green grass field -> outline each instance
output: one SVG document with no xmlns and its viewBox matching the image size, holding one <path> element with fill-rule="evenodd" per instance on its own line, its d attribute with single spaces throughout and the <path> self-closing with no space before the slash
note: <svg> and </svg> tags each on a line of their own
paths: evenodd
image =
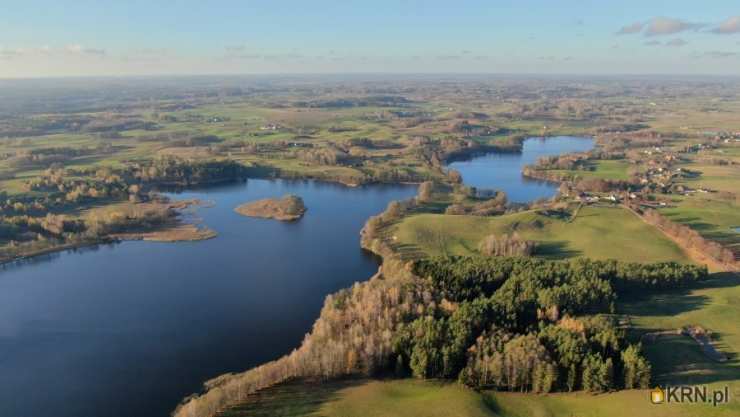
<svg viewBox="0 0 740 417">
<path fill-rule="evenodd" d="M 315 383 L 293 382 L 279 385 L 263 391 L 250 397 L 248 401 L 223 413 L 218 417 L 294 417 L 305 416 L 338 417 L 411 417 L 415 416 L 434 417 L 487 417 L 496 416 L 487 405 L 484 397 L 477 393 L 459 385 L 446 382 L 423 381 L 411 379 L 403 380 L 356 380 Z"/>
<path fill-rule="evenodd" d="M 728 165 L 724 166 L 703 164 L 698 163 L 686 165 L 692 170 L 701 172 L 701 175 L 696 178 L 686 181 L 687 185 L 694 188 L 706 188 L 712 190 L 736 193 L 740 192 L 740 165 Z"/>
<path fill-rule="evenodd" d="M 570 177 L 576 177 L 584 179 L 597 179 L 628 180 L 630 177 L 630 168 L 636 168 L 635 166 L 624 160 L 601 160 L 593 162 L 589 162 L 589 166 L 593 170 L 551 170 L 547 172 L 566 174 Z"/>
<path fill-rule="evenodd" d="M 671 205 L 659 211 L 674 221 L 689 226 L 706 238 L 716 241 L 740 253 L 740 234 L 736 230 L 740 225 L 740 200 L 737 196 L 740 192 L 740 144 L 733 142 L 727 144 L 723 143 L 720 147 L 702 151 L 698 154 L 690 154 L 691 160 L 681 166 L 701 175 L 681 180 L 685 185 L 692 189 L 705 189 L 711 192 L 698 192 L 685 196 L 673 195 Z M 707 162 L 710 158 L 727 161 L 733 161 L 732 165 L 720 165 Z"/>
<path fill-rule="evenodd" d="M 649 390 L 628 390 L 598 395 L 583 393 L 558 393 L 545 395 L 493 392 L 478 393 L 455 383 L 434 382 L 407 379 L 391 381 L 368 381 L 341 385 L 333 382 L 327 386 L 277 387 L 247 403 L 219 415 L 219 417 L 576 417 L 725 417 L 736 416 L 738 412 L 738 402 L 716 406 L 703 404 L 670 404 L 654 405 L 649 403 Z"/>
<path fill-rule="evenodd" d="M 600 395 L 593 395 L 585 393 L 565 394 L 552 394 L 543 396 L 511 393 L 489 393 L 485 395 L 491 408 L 498 416 L 505 417 L 728 417 L 737 415 L 737 408 L 733 405 L 725 405 L 714 407 L 710 405 L 682 404 L 668 404 L 654 405 L 649 402 L 649 390 L 630 390 Z"/>
<path fill-rule="evenodd" d="M 395 237 L 395 245 L 402 254 L 411 257 L 425 255 L 438 255 L 443 254 L 466 255 L 475 254 L 480 241 L 489 234 L 509 234 L 516 232 L 523 238 L 540 242 L 538 256 L 553 259 L 562 259 L 582 256 L 597 259 L 615 259 L 642 262 L 675 261 L 688 263 L 688 258 L 677 245 L 668 239 L 660 232 L 623 208 L 602 206 L 598 207 L 583 207 L 573 222 L 566 218 L 549 217 L 532 211 L 492 217 L 460 216 L 429 214 L 414 215 L 403 219 L 391 232 Z"/>
<path fill-rule="evenodd" d="M 715 274 L 716 278 L 697 289 L 673 292 L 632 300 L 622 303 L 620 311 L 633 317 L 633 325 L 639 329 L 649 330 L 656 329 L 674 329 L 687 325 L 699 325 L 711 330 L 717 337 L 715 344 L 719 350 L 731 353 L 731 360 L 723 364 L 713 362 L 698 353 L 693 343 L 686 344 L 684 339 L 677 338 L 668 340 L 664 343 L 660 341 L 653 346 L 645 346 L 656 367 L 658 381 L 680 381 L 688 383 L 706 383 L 730 380 L 740 381 L 740 364 L 734 354 L 740 350 L 740 326 L 737 320 L 740 315 L 740 274 Z M 671 349 L 666 349 L 663 344 Z"/>
<path fill-rule="evenodd" d="M 701 194 L 693 196 L 676 199 L 675 206 L 659 210 L 673 221 L 687 225 L 709 239 L 719 242 L 740 253 L 740 233 L 736 232 L 735 228 L 740 227 L 740 207 L 735 200 L 721 200 L 710 194 Z"/>
<path fill-rule="evenodd" d="M 393 416 L 404 417 L 416 416 L 435 417 L 480 417 L 495 416 L 486 404 L 484 398 L 475 392 L 459 385 L 446 383 L 422 381 L 409 379 L 396 381 L 374 381 L 340 391 L 337 400 L 326 403 L 321 407 L 316 415 L 331 417 L 389 417 Z"/>
</svg>

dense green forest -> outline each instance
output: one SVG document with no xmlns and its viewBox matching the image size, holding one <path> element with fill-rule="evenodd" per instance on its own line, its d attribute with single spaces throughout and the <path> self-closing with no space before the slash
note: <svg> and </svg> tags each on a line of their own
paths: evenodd
<svg viewBox="0 0 740 417">
<path fill-rule="evenodd" d="M 639 264 L 581 259 L 570 262 L 552 262 L 527 258 L 486 258 L 446 257 L 416 261 L 413 272 L 429 281 L 433 289 L 449 307 L 436 314 L 428 314 L 402 326 L 396 349 L 401 366 L 408 366 L 414 376 L 429 378 L 458 378 L 461 382 L 478 388 L 493 387 L 501 389 L 539 392 L 584 390 L 598 392 L 619 388 L 647 387 L 650 380 L 650 366 L 640 354 L 640 346 L 628 342 L 612 316 L 617 296 L 629 292 L 683 287 L 707 277 L 707 269 L 673 263 Z"/>
</svg>

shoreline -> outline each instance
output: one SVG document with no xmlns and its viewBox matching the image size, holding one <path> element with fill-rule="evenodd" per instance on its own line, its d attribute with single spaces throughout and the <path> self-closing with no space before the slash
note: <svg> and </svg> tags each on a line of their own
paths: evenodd
<svg viewBox="0 0 740 417">
<path fill-rule="evenodd" d="M 111 239 L 107 241 L 105 240 L 85 242 L 68 243 L 57 246 L 40 249 L 13 257 L 7 258 L 0 258 L 0 268 L 17 262 L 29 261 L 35 258 L 60 252 L 69 251 L 106 244 L 112 244 L 117 242 Z"/>
<path fill-rule="evenodd" d="M 369 185 L 386 185 L 390 186 L 401 185 L 420 185 L 424 180 L 395 182 L 373 181 L 348 182 L 341 178 L 322 177 L 311 175 L 292 175 L 298 172 L 284 171 L 278 168 L 274 168 L 269 174 L 249 176 L 242 179 L 223 179 L 189 184 L 175 183 L 167 185 L 160 184 L 157 188 L 160 192 L 167 192 L 176 193 L 187 190 L 205 189 L 216 186 L 253 179 L 292 181 L 313 181 L 330 184 L 337 184 L 351 188 L 357 188 Z M 130 240 L 136 240 L 171 243 L 183 241 L 197 241 L 215 238 L 218 234 L 206 227 L 211 233 L 204 233 L 203 237 L 175 239 L 168 238 L 166 231 L 151 231 L 139 232 L 135 231 L 118 233 L 107 238 L 77 243 L 69 243 L 28 252 L 11 258 L 0 258 L 0 266 L 21 260 L 25 260 L 44 255 L 84 247 Z M 464 161 L 494 153 L 514 153 L 521 152 L 525 141 L 531 139 L 542 139 L 546 140 L 559 136 L 576 136 L 574 135 L 560 134 L 548 136 L 515 136 L 510 139 L 513 143 L 504 146 L 490 145 L 482 145 L 473 149 L 464 149 L 451 152 L 443 157 L 443 168 L 447 169 L 450 163 Z M 185 209 L 193 203 L 184 205 L 188 200 L 172 202 L 174 209 Z M 532 179 L 547 181 L 556 184 L 560 181 L 551 181 L 531 176 Z M 365 248 L 361 243 L 360 247 L 375 253 L 371 248 Z M 522 171 L 523 176 L 527 177 Z"/>
<path fill-rule="evenodd" d="M 114 234 L 99 240 L 68 243 L 36 250 L 21 254 L 17 256 L 8 258 L 0 258 L 0 267 L 19 262 L 28 261 L 46 255 L 101 245 L 114 244 L 129 241 L 141 241 L 167 243 L 192 242 L 207 240 L 218 237 L 218 233 L 207 227 L 201 228 L 193 224 L 187 223 L 182 223 L 178 225 L 172 225 L 163 230 L 155 230 L 143 232 L 130 232 Z"/>
<path fill-rule="evenodd" d="M 207 207 L 206 203 L 195 200 L 178 200 L 165 203 L 155 203 L 165 205 L 170 209 L 174 210 L 178 213 L 167 222 L 149 230 L 134 230 L 110 234 L 96 239 L 88 239 L 75 242 L 67 242 L 56 245 L 30 251 L 11 257 L 0 258 L 0 267 L 17 262 L 27 261 L 41 256 L 105 244 L 113 244 L 128 241 L 142 241 L 172 243 L 200 241 L 215 238 L 218 234 L 206 226 L 202 226 L 198 223 L 190 223 L 182 219 L 183 211 L 193 206 Z"/>
</svg>

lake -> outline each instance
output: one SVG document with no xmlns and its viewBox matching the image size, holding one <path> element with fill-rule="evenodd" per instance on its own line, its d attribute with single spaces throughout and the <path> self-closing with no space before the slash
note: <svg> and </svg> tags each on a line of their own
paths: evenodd
<svg viewBox="0 0 740 417">
<path fill-rule="evenodd" d="M 531 138 L 524 141 L 522 153 L 492 153 L 465 161 L 453 162 L 448 166 L 461 172 L 466 185 L 474 186 L 482 189 L 493 188 L 505 191 L 510 202 L 527 202 L 542 198 L 548 198 L 553 196 L 557 190 L 558 186 L 552 183 L 540 180 L 526 178 L 521 175 L 522 168 L 526 165 L 535 163 L 539 158 L 567 153 L 588 151 L 593 148 L 593 140 L 588 138 L 564 136 L 546 138 Z"/>
<path fill-rule="evenodd" d="M 243 370 L 278 357 L 296 348 L 317 317 L 326 295 L 375 274 L 379 261 L 359 248 L 359 231 L 367 218 L 382 211 L 389 201 L 407 198 L 415 194 L 416 186 L 368 186 L 355 188 L 310 181 L 253 180 L 249 182 L 181 193 L 176 198 L 210 200 L 215 206 L 197 210 L 206 225 L 218 232 L 218 237 L 209 241 L 173 243 L 127 242 L 58 253 L 0 266 L 0 417 L 165 417 L 184 396 L 199 390 L 203 381 L 226 372 Z M 504 189 L 515 202 L 553 195 L 555 185 L 521 179 L 521 166 L 541 156 L 588 149 L 591 140 L 564 137 L 545 140 L 527 139 L 523 154 L 490 155 L 452 164 L 472 186 Z M 288 192 L 302 196 L 309 211 L 295 224 L 243 217 L 233 212 L 233 208 L 244 202 L 267 197 L 280 197 Z"/>
</svg>

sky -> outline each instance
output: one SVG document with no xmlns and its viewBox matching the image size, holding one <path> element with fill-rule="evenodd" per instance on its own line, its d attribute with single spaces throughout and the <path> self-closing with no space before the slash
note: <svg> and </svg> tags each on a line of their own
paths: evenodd
<svg viewBox="0 0 740 417">
<path fill-rule="evenodd" d="M 740 0 L 641 0 L 637 1 L 535 0 L 504 1 L 492 0 L 338 0 L 229 0 L 129 0 L 0 0 L 0 78 L 217 74 L 364 73 L 627 74 L 740 75 Z"/>
</svg>

